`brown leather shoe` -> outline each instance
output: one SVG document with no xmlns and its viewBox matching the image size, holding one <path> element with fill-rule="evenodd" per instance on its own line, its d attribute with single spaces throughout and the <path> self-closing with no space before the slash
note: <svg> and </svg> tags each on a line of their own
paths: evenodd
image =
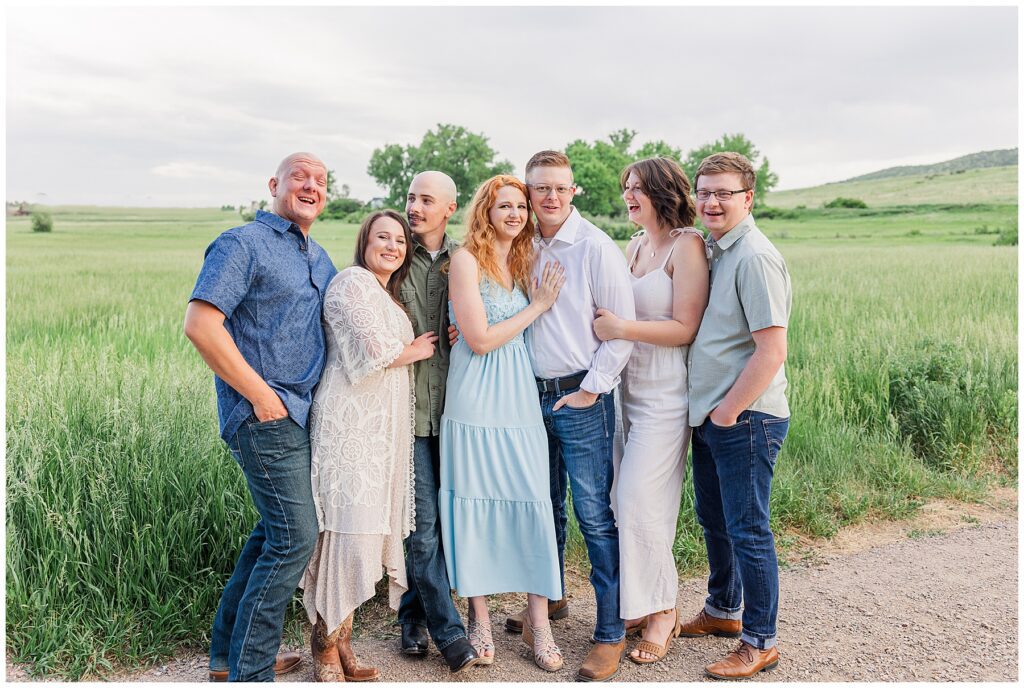
<svg viewBox="0 0 1024 688">
<path fill-rule="evenodd" d="M 344 680 L 348 682 L 359 682 L 374 681 L 380 678 L 380 671 L 374 667 L 360 667 L 357 659 L 351 647 L 351 643 L 353 616 L 350 614 L 340 627 L 340 633 L 336 645 L 343 670 Z"/>
<path fill-rule="evenodd" d="M 564 598 L 556 601 L 548 600 L 548 616 L 549 620 L 559 620 L 567 617 L 569 613 L 567 599 Z M 525 619 L 527 614 L 527 609 L 525 606 L 521 611 L 511 616 L 507 617 L 505 624 L 506 631 L 514 633 L 522 633 Z"/>
<path fill-rule="evenodd" d="M 579 669 L 576 676 L 578 681 L 587 682 L 600 682 L 609 680 L 617 674 L 626 646 L 625 639 L 615 643 L 594 643 L 587 657 Z"/>
<path fill-rule="evenodd" d="M 721 619 L 708 615 L 703 608 L 695 617 L 683 623 L 680 632 L 680 636 L 694 638 L 712 635 L 721 637 L 736 638 L 741 637 L 742 627 L 742 620 Z"/>
<path fill-rule="evenodd" d="M 748 679 L 763 670 L 772 670 L 778 665 L 780 657 L 777 648 L 774 646 L 766 650 L 760 650 L 745 642 L 741 642 L 738 647 L 731 652 L 724 659 L 705 667 L 705 672 L 709 677 L 727 680 Z"/>
<path fill-rule="evenodd" d="M 301 663 L 302 657 L 300 653 L 288 651 L 287 652 L 278 653 L 274 667 L 275 675 L 283 675 L 295 670 Z M 209 670 L 209 680 L 212 682 L 227 682 L 229 672 L 226 670 Z"/>
</svg>

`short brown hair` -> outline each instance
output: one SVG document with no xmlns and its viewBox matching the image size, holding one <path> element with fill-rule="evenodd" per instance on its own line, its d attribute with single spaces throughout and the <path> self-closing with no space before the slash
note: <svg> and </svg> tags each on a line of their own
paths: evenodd
<svg viewBox="0 0 1024 688">
<path fill-rule="evenodd" d="M 658 220 L 670 229 L 689 227 L 693 225 L 696 215 L 695 203 L 691 193 L 691 184 L 684 171 L 677 161 L 662 155 L 637 161 L 627 166 L 620 175 L 620 187 L 624 190 L 629 173 L 635 173 L 639 180 L 643 193 L 649 197 Z"/>
<path fill-rule="evenodd" d="M 569 158 L 562 152 L 551 150 L 545 150 L 537 153 L 532 156 L 527 163 L 524 174 L 528 175 L 533 168 L 537 167 L 567 167 L 571 170 L 571 166 Z"/>
<path fill-rule="evenodd" d="M 707 175 L 725 173 L 739 173 L 745 188 L 754 189 L 756 185 L 756 173 L 750 160 L 740 153 L 734 152 L 723 152 L 710 155 L 702 160 L 695 174 L 695 184 L 701 175 Z"/>
<path fill-rule="evenodd" d="M 365 257 L 365 252 L 369 242 L 369 235 L 373 225 L 378 219 L 386 217 L 398 222 L 402 227 L 405 239 L 406 251 L 405 257 L 400 267 L 391 274 L 387 283 L 386 290 L 397 304 L 401 305 L 399 290 L 402 283 L 410 271 L 414 249 L 413 239 L 410 227 L 405 217 L 396 211 L 391 209 L 376 210 L 365 218 L 358 231 L 353 264 L 363 268 L 369 270 Z"/>
</svg>

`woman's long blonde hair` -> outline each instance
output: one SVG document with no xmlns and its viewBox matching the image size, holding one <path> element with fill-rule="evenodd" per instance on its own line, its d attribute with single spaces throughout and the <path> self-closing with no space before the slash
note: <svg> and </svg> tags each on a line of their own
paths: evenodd
<svg viewBox="0 0 1024 688">
<path fill-rule="evenodd" d="M 516 177 L 508 175 L 497 175 L 484 182 L 476 191 L 466 212 L 467 230 L 463 246 L 477 261 L 481 271 L 501 285 L 503 275 L 494 249 L 496 230 L 490 222 L 489 213 L 496 201 L 497 193 L 502 187 L 511 186 L 522 192 L 527 202 L 527 220 L 523 229 L 514 239 L 507 258 L 508 267 L 514 282 L 527 291 L 532 270 L 534 226 L 527 187 Z"/>
</svg>

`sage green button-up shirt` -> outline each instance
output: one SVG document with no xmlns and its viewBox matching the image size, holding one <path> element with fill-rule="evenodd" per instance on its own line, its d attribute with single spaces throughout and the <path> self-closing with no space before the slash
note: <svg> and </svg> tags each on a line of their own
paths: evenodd
<svg viewBox="0 0 1024 688">
<path fill-rule="evenodd" d="M 689 350 L 688 373 L 689 401 L 689 425 L 699 427 L 714 408 L 720 404 L 739 377 L 755 350 L 755 343 L 751 333 L 773 326 L 787 327 L 791 312 L 792 294 L 790 279 L 784 259 L 767 237 L 755 226 L 753 216 L 749 215 L 715 243 L 709 236 L 711 281 L 709 302 L 696 337 Z M 790 414 L 785 392 L 787 383 L 784 366 L 779 369 L 766 390 L 747 409 L 786 419 Z"/>
<path fill-rule="evenodd" d="M 448 274 L 440 269 L 447 265 L 451 254 L 459 245 L 446 234 L 442 246 L 436 258 L 432 260 L 430 254 L 422 245 L 414 241 L 413 256 L 409 274 L 400 288 L 400 297 L 412 324 L 416 337 L 430 330 L 440 336 L 432 358 L 415 363 L 414 373 L 416 402 L 414 434 L 419 437 L 437 436 L 439 432 L 449 365 L 450 347 L 448 341 L 447 329 L 450 323 L 448 312 Z"/>
</svg>

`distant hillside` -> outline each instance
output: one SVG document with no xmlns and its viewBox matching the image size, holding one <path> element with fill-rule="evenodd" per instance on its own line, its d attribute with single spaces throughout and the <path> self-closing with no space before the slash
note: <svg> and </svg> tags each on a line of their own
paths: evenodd
<svg viewBox="0 0 1024 688">
<path fill-rule="evenodd" d="M 863 178 L 801 189 L 774 192 L 767 195 L 766 205 L 781 208 L 791 208 L 801 205 L 811 208 L 818 207 L 838 197 L 861 199 L 871 207 L 899 205 L 984 203 L 1005 205 L 1018 203 L 1018 167 L 1014 165 L 937 174 L 933 173 L 868 179 Z"/>
<path fill-rule="evenodd" d="M 946 174 L 975 169 L 1010 166 L 1016 166 L 1018 162 L 1018 148 L 1006 149 L 977 152 L 946 161 L 928 165 L 902 166 L 893 167 L 847 179 L 846 182 L 870 180 L 897 177 L 925 175 Z"/>
</svg>

